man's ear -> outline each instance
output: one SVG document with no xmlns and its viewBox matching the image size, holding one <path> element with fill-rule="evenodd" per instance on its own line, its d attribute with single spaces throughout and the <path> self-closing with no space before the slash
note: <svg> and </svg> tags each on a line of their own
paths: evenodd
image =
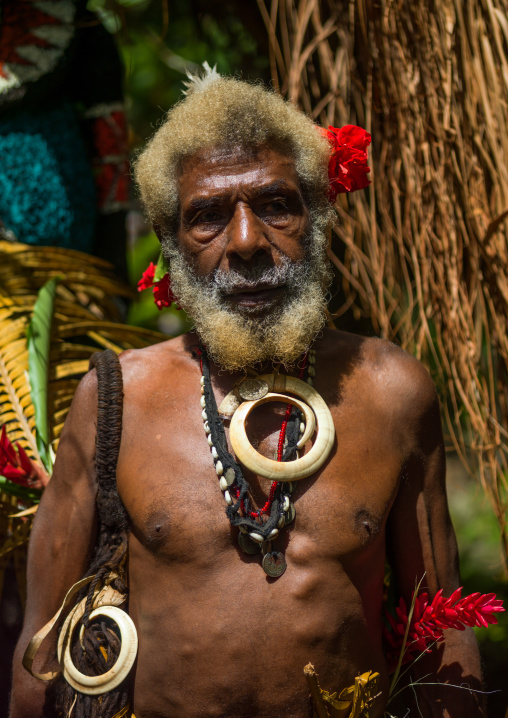
<svg viewBox="0 0 508 718">
<path fill-rule="evenodd" d="M 176 230 L 174 230 L 170 227 L 157 223 L 152 223 L 152 228 L 158 239 L 162 245 L 165 239 L 167 242 L 168 235 L 176 237 Z"/>
</svg>

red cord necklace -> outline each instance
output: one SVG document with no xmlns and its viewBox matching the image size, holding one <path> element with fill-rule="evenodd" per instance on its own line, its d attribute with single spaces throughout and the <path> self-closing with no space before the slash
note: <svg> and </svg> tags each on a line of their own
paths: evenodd
<svg viewBox="0 0 508 718">
<path fill-rule="evenodd" d="M 277 455 L 277 461 L 282 461 L 284 444 L 288 422 L 292 409 L 292 405 L 288 404 L 286 408 L 285 416 L 280 429 L 278 442 Z M 278 482 L 273 480 L 269 493 L 267 501 L 262 508 L 257 511 L 249 511 L 248 514 L 251 518 L 257 518 L 269 512 L 273 501 Z M 302 380 L 308 363 L 308 353 L 306 352 L 303 356 L 301 368 L 298 375 L 298 379 Z M 236 497 L 238 498 L 241 491 L 237 488 L 236 491 Z M 242 511 L 245 512 L 244 502 L 242 500 L 241 505 Z"/>
</svg>

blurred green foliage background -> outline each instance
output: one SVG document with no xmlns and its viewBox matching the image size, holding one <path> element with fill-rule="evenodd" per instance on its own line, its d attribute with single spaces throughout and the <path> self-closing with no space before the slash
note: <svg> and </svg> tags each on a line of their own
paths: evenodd
<svg viewBox="0 0 508 718">
<path fill-rule="evenodd" d="M 90 0 L 88 7 L 97 13 L 108 30 L 115 35 L 125 66 L 125 92 L 131 132 L 131 148 L 133 155 L 155 131 L 168 109 L 180 98 L 186 71 L 196 71 L 205 60 L 223 73 L 240 74 L 245 78 L 270 82 L 266 33 L 255 2 L 247 3 L 241 1 L 161 0 Z M 458 535 L 464 595 L 478 591 L 485 593 L 495 592 L 508 603 L 507 581 L 502 571 L 498 526 L 484 493 L 476 481 L 468 477 L 456 458 L 450 453 L 448 486 L 451 514 Z M 501 614 L 499 624 L 485 629 L 475 629 L 480 643 L 485 669 L 486 691 L 498 691 L 489 696 L 490 718 L 504 718 L 508 702 L 508 691 L 504 674 L 508 663 L 508 614 Z M 183 312 L 173 308 L 158 313 L 149 290 L 130 306 L 128 321 L 134 324 L 159 329 L 172 336 L 188 329 L 189 323 Z M 137 225 L 132 228 L 129 249 L 130 280 L 134 286 L 149 263 L 157 259 L 159 245 L 156 236 L 142 222 L 138 214 Z"/>
<path fill-rule="evenodd" d="M 133 157 L 158 127 L 167 111 L 180 99 L 187 71 L 197 72 L 205 60 L 221 73 L 238 74 L 247 79 L 259 79 L 270 82 L 265 30 L 256 4 L 224 1 L 176 0 L 89 0 L 88 8 L 96 13 L 107 29 L 114 35 L 125 66 L 125 97 L 131 133 L 130 142 Z M 159 313 L 153 302 L 151 292 L 147 290 L 129 309 L 128 323 L 157 329 L 174 336 L 190 327 L 184 313 L 173 307 Z M 128 258 L 130 279 L 134 286 L 150 261 L 156 262 L 158 251 L 158 241 L 153 233 L 135 227 L 131 235 Z"/>
</svg>

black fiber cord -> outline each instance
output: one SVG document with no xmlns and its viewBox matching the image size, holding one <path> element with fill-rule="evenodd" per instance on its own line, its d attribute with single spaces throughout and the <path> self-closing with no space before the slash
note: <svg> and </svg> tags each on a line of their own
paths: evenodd
<svg viewBox="0 0 508 718">
<path fill-rule="evenodd" d="M 231 505 L 226 507 L 226 514 L 232 525 L 237 526 L 243 526 L 248 532 L 252 531 L 261 535 L 265 540 L 277 525 L 283 513 L 283 486 L 280 482 L 277 487 L 268 520 L 263 524 L 258 523 L 247 514 L 250 510 L 249 485 L 244 476 L 240 467 L 228 450 L 226 437 L 223 425 L 219 416 L 216 402 L 211 382 L 209 360 L 205 349 L 201 346 L 202 369 L 204 384 L 205 410 L 213 444 L 223 468 L 223 474 L 226 475 L 229 469 L 233 471 L 235 480 L 231 488 L 236 485 L 240 491 L 237 501 Z M 295 410 L 289 417 L 287 431 L 288 445 L 283 456 L 283 461 L 291 460 L 296 452 L 296 444 L 299 436 L 300 412 Z M 244 503 L 246 516 L 239 515 L 242 499 Z"/>
</svg>

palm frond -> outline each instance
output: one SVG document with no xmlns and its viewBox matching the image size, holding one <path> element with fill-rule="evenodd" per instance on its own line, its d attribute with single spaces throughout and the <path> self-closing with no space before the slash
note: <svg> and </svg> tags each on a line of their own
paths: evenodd
<svg viewBox="0 0 508 718">
<path fill-rule="evenodd" d="M 28 373 L 29 365 L 27 331 L 41 287 L 52 277 L 59 277 L 51 320 L 47 400 L 49 423 L 49 438 L 52 449 L 56 451 L 61 431 L 78 383 L 88 368 L 90 357 L 97 350 L 111 348 L 118 353 L 126 349 L 143 347 L 167 339 L 162 334 L 121 324 L 117 297 L 130 297 L 134 292 L 115 277 L 108 263 L 76 251 L 50 247 L 34 247 L 0 240 L 0 426 L 5 423 L 10 440 L 20 443 L 32 459 L 41 462 L 36 440 L 35 412 Z M 3 580 L 3 569 L 9 557 L 13 557 L 17 574 L 23 575 L 24 545 L 29 537 L 31 519 L 11 516 L 33 505 L 38 493 L 5 481 L 0 486 L 0 585 Z"/>
</svg>

